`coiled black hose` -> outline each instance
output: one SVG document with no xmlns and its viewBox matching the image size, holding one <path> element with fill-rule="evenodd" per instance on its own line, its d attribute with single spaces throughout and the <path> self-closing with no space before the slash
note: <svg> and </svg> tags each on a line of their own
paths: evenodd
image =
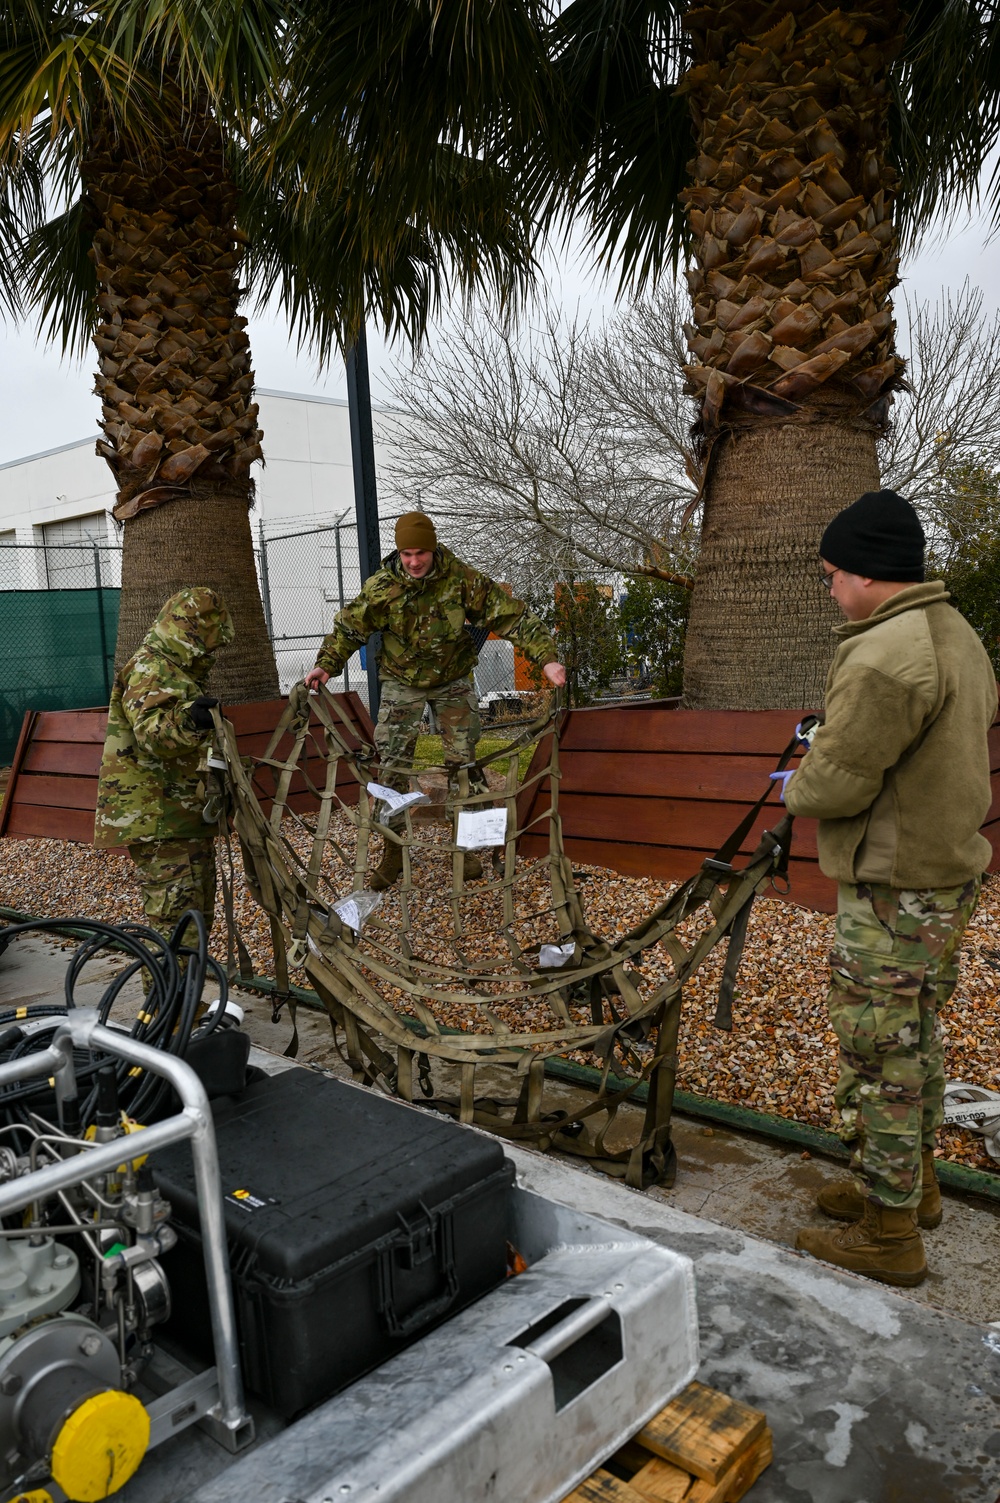
<svg viewBox="0 0 1000 1503">
<path fill-rule="evenodd" d="M 19 935 L 34 932 L 64 933 L 69 929 L 87 935 L 70 960 L 65 977 L 65 1004 L 0 1009 L 0 1062 L 15 1061 L 47 1047 L 51 1030 L 42 1026 L 26 1034 L 21 1024 L 51 1019 L 53 1028 L 77 1005 L 74 992 L 84 967 L 103 950 L 124 951 L 131 959 L 103 993 L 96 1009 L 103 1024 L 128 980 L 142 971 L 147 988 L 143 1008 L 129 1029 L 130 1037 L 183 1058 L 192 1042 L 206 1037 L 218 1027 L 224 1015 L 229 990 L 225 971 L 208 952 L 208 938 L 203 914 L 191 909 L 182 916 L 168 941 L 149 927 L 130 922 L 115 926 L 92 918 L 37 919 L 0 928 L 0 953 Z M 120 1108 L 139 1123 L 151 1122 L 164 1109 L 172 1089 L 168 1081 L 96 1052 L 74 1051 L 82 1131 L 94 1123 L 97 1106 L 96 1072 L 104 1064 L 114 1065 Z M 57 1122 L 55 1091 L 47 1081 L 29 1080 L 0 1088 L 0 1126 L 27 1125 L 31 1113 Z M 219 1003 L 196 1027 L 196 1016 L 208 974 L 219 983 Z M 180 944 L 189 924 L 195 928 L 197 939 L 194 947 Z"/>
</svg>

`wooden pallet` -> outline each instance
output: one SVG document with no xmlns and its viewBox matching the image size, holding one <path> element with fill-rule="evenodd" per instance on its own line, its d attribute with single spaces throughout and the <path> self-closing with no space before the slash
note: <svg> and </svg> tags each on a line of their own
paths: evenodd
<svg viewBox="0 0 1000 1503">
<path fill-rule="evenodd" d="M 695 1381 L 643 1428 L 638 1435 L 564 1499 L 564 1503 L 738 1503 L 772 1460 L 772 1435 L 763 1412 L 751 1408 Z"/>
</svg>

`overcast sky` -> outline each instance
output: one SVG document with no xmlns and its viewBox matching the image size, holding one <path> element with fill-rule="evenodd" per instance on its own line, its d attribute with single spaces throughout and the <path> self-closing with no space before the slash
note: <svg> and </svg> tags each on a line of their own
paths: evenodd
<svg viewBox="0 0 1000 1503">
<path fill-rule="evenodd" d="M 92 390 L 92 360 L 78 363 L 63 360 L 57 348 L 40 346 L 30 329 L 0 325 L 0 464 L 94 435 L 99 408 Z M 976 218 L 945 235 L 929 236 L 918 253 L 904 262 L 902 287 L 895 296 L 937 301 L 943 288 L 957 290 L 966 278 L 983 289 L 987 317 L 1000 312 L 1000 291 L 996 277 L 1000 245 L 989 244 L 986 223 Z M 250 334 L 258 386 L 267 389 L 345 397 L 345 380 L 340 363 L 321 375 L 313 360 L 295 350 L 281 316 L 251 316 Z M 577 308 L 596 321 L 613 306 L 613 294 L 578 254 L 549 255 L 545 269 L 555 295 L 570 312 Z M 389 373 L 395 356 L 373 330 L 368 331 L 374 400 L 387 395 Z"/>
</svg>

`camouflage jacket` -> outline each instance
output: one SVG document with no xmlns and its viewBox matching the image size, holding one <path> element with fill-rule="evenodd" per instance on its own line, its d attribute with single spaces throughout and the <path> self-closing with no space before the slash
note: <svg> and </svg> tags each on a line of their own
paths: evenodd
<svg viewBox="0 0 1000 1503">
<path fill-rule="evenodd" d="M 116 674 L 109 710 L 108 726 L 100 770 L 94 841 L 99 848 L 126 845 L 139 841 L 208 838 L 217 833 L 217 826 L 204 822 L 206 760 L 212 734 L 195 728 L 190 715 L 190 704 L 203 693 L 215 650 L 232 639 L 233 629 L 228 610 L 217 592 L 203 588 L 183 589 L 166 602 L 136 655 Z"/>
<path fill-rule="evenodd" d="M 364 584 L 361 594 L 337 615 L 333 630 L 325 637 L 315 663 L 334 677 L 339 676 L 352 653 L 365 645 L 371 633 L 382 632 L 381 673 L 414 688 L 436 688 L 469 674 L 479 659 L 465 622 L 512 641 L 540 666 L 557 658 L 556 646 L 542 622 L 485 575 L 457 558 L 448 548 L 438 547 L 430 573 L 418 579 L 408 576 L 395 552 Z"/>
</svg>

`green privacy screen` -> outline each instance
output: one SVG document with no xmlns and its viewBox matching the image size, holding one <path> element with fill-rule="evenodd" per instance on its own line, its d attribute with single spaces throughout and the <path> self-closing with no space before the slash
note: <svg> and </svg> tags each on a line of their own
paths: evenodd
<svg viewBox="0 0 1000 1503">
<path fill-rule="evenodd" d="M 106 705 L 109 701 L 119 614 L 119 589 L 0 590 L 0 767 L 11 763 L 25 710 L 70 709 Z"/>
</svg>

